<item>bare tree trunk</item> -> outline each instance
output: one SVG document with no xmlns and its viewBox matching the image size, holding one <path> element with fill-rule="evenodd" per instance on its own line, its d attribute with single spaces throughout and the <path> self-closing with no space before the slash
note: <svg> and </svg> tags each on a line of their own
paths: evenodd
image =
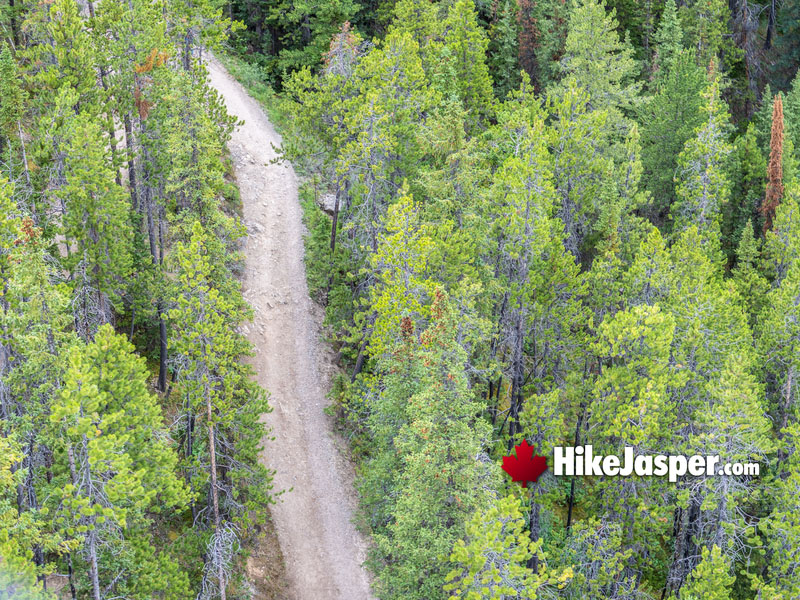
<svg viewBox="0 0 800 600">
<path fill-rule="evenodd" d="M 184 455 L 187 461 L 190 460 L 193 453 L 193 440 L 195 421 L 195 417 L 189 406 L 189 402 L 187 398 L 187 424 L 185 444 L 185 453 Z M 192 494 L 194 491 L 191 470 L 186 470 L 186 479 Z M 197 507 L 195 501 L 191 500 L 191 508 L 193 523 L 197 516 Z"/>
<path fill-rule="evenodd" d="M 569 496 L 568 497 L 568 507 L 566 525 L 566 529 L 569 530 L 571 526 L 572 515 L 573 511 L 575 494 L 575 475 L 571 479 Z M 580 443 L 580 432 L 585 410 L 585 404 L 581 402 L 581 412 L 577 418 L 574 439 L 574 447 L 577 447 Z"/>
<path fill-rule="evenodd" d="M 212 411 L 210 393 L 206 385 L 206 402 L 208 425 L 209 446 L 210 460 L 210 469 L 212 500 L 215 529 L 215 535 L 219 535 L 220 529 L 220 520 L 217 485 L 216 460 L 214 426 L 212 418 Z M 218 561 L 218 575 L 220 594 L 221 600 L 226 600 L 225 582 L 223 569 L 221 561 Z"/>
<path fill-rule="evenodd" d="M 95 600 L 101 600 L 101 596 L 99 580 L 97 556 L 96 537 L 95 531 L 91 531 L 88 536 L 88 546 L 90 562 L 90 577 L 92 582 L 93 598 Z"/>
<path fill-rule="evenodd" d="M 782 430 L 786 428 L 788 421 L 792 397 L 793 377 L 793 367 L 790 367 L 786 383 L 783 390 L 784 396 L 783 403 Z"/>
<path fill-rule="evenodd" d="M 768 24 L 765 41 L 764 48 L 765 50 L 769 50 L 772 46 L 772 39 L 775 28 L 776 16 L 776 4 L 775 0 L 771 0 L 770 5 L 768 16 Z"/>
<path fill-rule="evenodd" d="M 68 579 L 71 597 L 72 600 L 77 600 L 77 594 L 76 589 L 74 583 L 74 571 L 71 552 L 67 553 L 68 569 Z"/>
<path fill-rule="evenodd" d="M 19 45 L 19 26 L 18 28 L 15 12 L 15 0 L 9 0 L 10 24 L 13 42 L 15 47 Z"/>
<path fill-rule="evenodd" d="M 340 204 L 339 191 L 335 195 L 335 199 L 331 233 L 330 242 L 330 247 L 331 267 L 327 287 L 325 294 L 326 303 L 332 287 L 334 275 L 333 274 L 333 268 L 335 253 L 337 229 Z"/>
<path fill-rule="evenodd" d="M 514 345 L 512 357 L 512 371 L 510 403 L 509 414 L 509 431 L 508 450 L 510 452 L 514 445 L 515 435 L 520 431 L 519 418 L 520 409 L 523 402 L 523 394 L 522 390 L 524 381 L 523 330 L 524 315 L 520 307 L 517 317 Z"/>
<path fill-rule="evenodd" d="M 530 522 L 529 535 L 531 542 L 536 542 L 540 536 L 540 505 L 536 502 L 535 498 L 539 489 L 539 483 L 531 483 L 531 501 Z M 534 553 L 528 561 L 528 566 L 534 573 L 538 573 L 539 561 L 538 553 Z"/>
<path fill-rule="evenodd" d="M 126 141 L 126 145 L 128 168 L 128 176 L 132 202 L 132 207 L 134 212 L 139 212 L 138 192 L 135 166 L 133 142 L 132 125 L 130 115 L 127 111 L 123 117 L 123 121 Z"/>
<path fill-rule="evenodd" d="M 145 179 L 144 186 L 144 206 L 146 214 L 149 243 L 152 261 L 155 266 L 160 266 L 162 253 L 157 242 L 156 232 L 158 229 L 159 237 L 163 236 L 160 223 L 156 223 L 153 207 L 153 194 Z M 161 392 L 166 391 L 167 371 L 167 359 L 168 349 L 166 323 L 164 316 L 164 302 L 160 297 L 156 304 L 157 316 L 159 323 L 159 338 L 160 348 L 159 371 L 157 389 Z"/>
</svg>

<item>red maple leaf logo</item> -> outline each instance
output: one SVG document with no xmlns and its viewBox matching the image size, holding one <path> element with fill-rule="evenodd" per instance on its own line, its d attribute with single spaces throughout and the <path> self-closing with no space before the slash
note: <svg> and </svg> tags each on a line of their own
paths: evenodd
<svg viewBox="0 0 800 600">
<path fill-rule="evenodd" d="M 536 482 L 541 474 L 547 469 L 547 464 L 546 457 L 533 455 L 534 448 L 527 443 L 526 439 L 520 444 L 515 446 L 516 456 L 511 455 L 503 457 L 503 462 L 502 469 L 512 477 L 512 481 L 521 482 L 523 487 L 527 488 L 527 482 Z"/>
</svg>

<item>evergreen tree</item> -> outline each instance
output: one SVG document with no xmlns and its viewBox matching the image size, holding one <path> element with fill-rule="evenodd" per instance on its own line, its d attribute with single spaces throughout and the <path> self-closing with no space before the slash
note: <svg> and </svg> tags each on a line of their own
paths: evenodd
<svg viewBox="0 0 800 600">
<path fill-rule="evenodd" d="M 723 221 L 723 243 L 726 253 L 729 257 L 733 255 L 733 251 L 740 242 L 747 223 L 758 223 L 760 218 L 759 209 L 764 197 L 766 161 L 758 145 L 755 129 L 751 122 L 744 135 L 740 135 L 734 142 L 733 165 L 731 172 L 731 179 L 733 184 L 730 210 L 725 211 Z"/>
<path fill-rule="evenodd" d="M 457 0 L 450 8 L 444 21 L 444 33 L 438 54 L 436 67 L 432 77 L 443 97 L 454 96 L 460 99 L 466 110 L 469 119 L 475 122 L 491 113 L 493 100 L 492 83 L 486 60 L 486 53 L 489 42 L 487 35 L 479 25 L 474 0 Z"/>
<path fill-rule="evenodd" d="M 249 317 L 236 282 L 220 273 L 220 253 L 225 251 L 212 241 L 199 222 L 192 223 L 190 242 L 175 244 L 174 262 L 178 275 L 171 302 L 176 306 L 168 313 L 174 333 L 176 378 L 183 398 L 183 429 L 184 468 L 190 489 L 207 488 L 208 506 L 202 509 L 212 530 L 207 549 L 203 587 L 210 586 L 224 599 L 231 574 L 235 552 L 240 542 L 240 527 L 248 523 L 251 510 L 260 509 L 269 502 L 270 475 L 255 459 L 264 430 L 257 417 L 268 410 L 264 394 L 250 379 L 250 370 L 238 361 L 251 350 L 247 340 L 232 328 Z M 206 435 L 205 450 L 201 453 L 195 449 L 202 439 L 195 431 L 204 426 Z M 203 477 L 198 480 L 194 474 L 198 472 Z M 198 515 L 197 507 L 193 506 L 193 514 Z"/>
<path fill-rule="evenodd" d="M 781 94 L 778 94 L 773 104 L 773 112 L 770 143 L 770 151 L 767 175 L 766 196 L 760 208 L 764 221 L 764 231 L 771 228 L 775 210 L 783 195 L 783 174 L 782 170 L 783 162 L 783 143 L 784 139 L 783 106 Z"/>
<path fill-rule="evenodd" d="M 111 558 L 125 551 L 127 530 L 136 529 L 146 522 L 146 513 L 184 505 L 188 499 L 187 491 L 176 476 L 177 457 L 167 442 L 159 406 L 147 388 L 144 360 L 133 355 L 133 346 L 106 324 L 98 329 L 93 342 L 76 348 L 71 354 L 63 388 L 54 401 L 50 420 L 60 439 L 59 462 L 63 480 L 56 513 L 56 523 L 66 535 L 84 538 L 82 553 L 89 567 L 90 593 L 93 600 L 102 600 L 119 577 L 125 577 L 125 568 L 118 573 L 119 563 Z"/>
<path fill-rule="evenodd" d="M 676 175 L 678 200 L 672 207 L 673 232 L 679 233 L 695 224 L 714 247 L 720 238 L 721 209 L 728 201 L 730 194 L 730 183 L 727 176 L 727 159 L 733 148 L 727 140 L 729 126 L 727 112 L 719 94 L 719 83 L 715 76 L 704 93 L 703 122 L 696 130 L 693 138 L 688 141 L 678 159 L 678 171 Z"/>
<path fill-rule="evenodd" d="M 800 562 L 795 551 L 800 541 L 800 474 L 796 466 L 800 457 L 798 453 L 798 426 L 794 424 L 782 431 L 784 438 L 780 452 L 785 458 L 780 469 L 780 475 L 772 486 L 770 491 L 774 498 L 772 513 L 760 522 L 759 526 L 764 536 L 770 557 L 770 567 L 765 576 L 756 579 L 754 589 L 763 597 L 778 600 L 787 600 L 800 593 Z"/>
<path fill-rule="evenodd" d="M 569 6 L 564 0 L 519 0 L 520 38 L 519 48 L 520 64 L 540 91 L 548 88 L 558 80 L 559 72 L 559 63 L 564 54 L 569 12 Z"/>
<path fill-rule="evenodd" d="M 800 365 L 798 358 L 798 343 L 800 343 L 800 330 L 797 323 L 798 309 L 796 300 L 800 292 L 800 261 L 794 260 L 777 287 L 773 288 L 767 295 L 760 323 L 761 337 L 759 343 L 765 367 L 768 374 L 771 393 L 772 407 L 776 415 L 776 422 L 780 430 L 791 420 L 796 419 L 798 404 L 796 379 Z"/>
<path fill-rule="evenodd" d="M 664 5 L 664 9 L 662 13 L 658 28 L 654 36 L 655 50 L 653 57 L 652 71 L 657 81 L 663 78 L 670 70 L 674 62 L 684 48 L 683 43 L 683 30 L 681 25 L 675 0 L 667 0 Z"/>
<path fill-rule="evenodd" d="M 9 157 L 6 153 L 19 138 L 20 132 L 20 122 L 24 108 L 25 95 L 20 83 L 20 79 L 16 62 L 7 44 L 4 41 L 0 49 L 0 157 L 7 161 Z"/>
<path fill-rule="evenodd" d="M 704 66 L 719 58 L 723 58 L 728 71 L 740 56 L 740 51 L 733 43 L 728 34 L 728 20 L 731 14 L 726 0 L 706 0 L 682 4 L 681 9 L 681 16 L 685 33 L 686 46 L 694 51 L 698 64 Z"/>
<path fill-rule="evenodd" d="M 729 600 L 731 596 L 731 587 L 735 578 L 730 573 L 730 566 L 718 546 L 713 546 L 710 550 L 704 547 L 701 561 L 692 573 L 691 580 L 681 589 L 680 594 L 680 600 Z"/>
<path fill-rule="evenodd" d="M 689 51 L 678 51 L 668 63 L 664 63 L 655 84 L 655 94 L 650 101 L 642 106 L 639 112 L 641 127 L 643 182 L 652 195 L 653 203 L 650 213 L 657 224 L 661 223 L 676 199 L 675 178 L 678 167 L 678 158 L 686 143 L 693 135 L 703 118 L 701 93 L 707 85 L 704 71 L 696 65 Z"/>
<path fill-rule="evenodd" d="M 503 99 L 510 93 L 518 88 L 520 84 L 520 67 L 518 59 L 519 29 L 519 21 L 517 13 L 517 3 L 512 0 L 504 0 L 501 5 L 489 33 L 490 39 L 487 61 L 493 78 L 495 93 L 498 98 Z"/>
<path fill-rule="evenodd" d="M 544 558 L 541 549 L 542 540 L 532 541 L 524 529 L 525 525 L 520 500 L 514 496 L 507 496 L 478 511 L 466 525 L 466 538 L 457 541 L 450 558 L 456 567 L 448 576 L 449 583 L 445 586 L 445 591 L 451 591 L 450 599 L 468 598 L 476 600 L 534 600 L 540 597 L 540 588 L 547 587 L 561 589 L 566 586 L 571 576 L 569 570 L 558 574 L 547 572 L 544 568 L 535 573 L 528 565 L 535 554 L 542 562 Z"/>
<path fill-rule="evenodd" d="M 394 444 L 401 461 L 401 471 L 397 477 L 397 498 L 386 533 L 376 536 L 376 544 L 384 560 L 378 579 L 378 592 L 382 598 L 442 598 L 448 565 L 437 560 L 442 555 L 446 556 L 463 533 L 467 518 L 487 499 L 484 486 L 492 484 L 484 465 L 476 460 L 488 432 L 487 424 L 475 418 L 482 408 L 470 390 L 463 368 L 466 357 L 456 338 L 457 328 L 454 312 L 445 293 L 439 289 L 435 295 L 431 309 L 431 323 L 420 339 L 421 349 L 419 357 L 423 366 L 418 392 L 408 398 L 405 410 L 407 423 L 400 430 Z"/>
<path fill-rule="evenodd" d="M 31 528 L 32 524 L 22 518 L 15 507 L 13 498 L 20 471 L 15 471 L 14 466 L 20 462 L 22 455 L 16 438 L 4 435 L 0 440 L 0 587 L 3 591 L 3 595 L 9 598 L 23 598 L 27 600 L 51 600 L 55 598 L 53 594 L 44 590 L 41 582 L 37 580 L 37 570 L 32 560 L 33 554 L 17 536 L 21 533 L 27 536 L 33 535 L 32 529 L 26 532 L 21 530 L 23 526 Z"/>
<path fill-rule="evenodd" d="M 768 282 L 759 269 L 761 243 L 755 236 L 752 221 L 748 220 L 742 231 L 736 253 L 736 265 L 732 271 L 733 281 L 750 318 L 751 328 L 755 329 L 756 317 L 761 314 L 769 287 Z"/>
<path fill-rule="evenodd" d="M 274 42 L 282 48 L 270 62 L 269 69 L 274 78 L 285 79 L 293 72 L 303 67 L 317 67 L 328 48 L 332 36 L 347 22 L 352 21 L 361 8 L 360 4 L 352 0 L 338 0 L 321 4 L 317 4 L 294 0 L 268 3 L 265 22 L 278 34 Z"/>
<path fill-rule="evenodd" d="M 613 10 L 607 13 L 605 3 L 601 0 L 580 0 L 574 4 L 570 14 L 562 68 L 566 81 L 562 86 L 570 84 L 586 90 L 589 96 L 591 110 L 607 110 L 609 114 L 607 126 L 619 136 L 626 136 L 629 125 L 627 118 L 638 103 L 638 95 L 642 85 L 634 79 L 639 69 L 633 57 L 633 51 L 627 39 L 621 41 L 617 32 L 618 24 Z"/>
<path fill-rule="evenodd" d="M 108 163 L 100 129 L 87 116 L 79 115 L 67 126 L 67 158 L 64 167 L 65 185 L 57 192 L 63 211 L 63 231 L 69 248 L 64 262 L 71 275 L 75 299 L 75 315 L 77 330 L 85 340 L 92 337 L 98 326 L 113 321 L 113 308 L 120 306 L 120 293 L 130 272 L 131 261 L 130 248 L 132 233 L 124 190 L 114 180 L 114 174 Z"/>
</svg>

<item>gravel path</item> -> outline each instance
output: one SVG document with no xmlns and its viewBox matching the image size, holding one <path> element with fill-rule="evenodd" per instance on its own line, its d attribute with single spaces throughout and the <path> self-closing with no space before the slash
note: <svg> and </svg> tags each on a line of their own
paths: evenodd
<svg viewBox="0 0 800 600">
<path fill-rule="evenodd" d="M 256 313 L 246 331 L 257 352 L 252 361 L 260 384 L 271 393 L 272 413 L 264 417 L 275 438 L 266 441 L 262 461 L 276 472 L 276 489 L 288 490 L 272 510 L 293 600 L 371 600 L 368 575 L 362 564 L 366 556 L 366 542 L 352 524 L 355 501 L 352 469 L 343 452 L 344 444 L 335 434 L 331 419 L 323 411 L 332 373 L 331 350 L 320 339 L 322 312 L 309 297 L 305 275 L 303 236 L 297 177 L 289 164 L 270 165 L 281 139 L 259 106 L 215 59 L 208 64 L 212 84 L 222 95 L 229 112 L 244 121 L 229 143 L 249 234 L 246 245 L 245 296 Z"/>
</svg>

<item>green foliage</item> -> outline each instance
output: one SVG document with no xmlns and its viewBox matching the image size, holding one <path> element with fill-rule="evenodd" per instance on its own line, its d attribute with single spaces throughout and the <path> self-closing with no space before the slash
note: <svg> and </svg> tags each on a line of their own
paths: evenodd
<svg viewBox="0 0 800 600">
<path fill-rule="evenodd" d="M 18 124 L 21 118 L 24 108 L 25 95 L 22 88 L 16 62 L 7 44 L 3 43 L 0 49 L 0 84 L 0 143 L 0 151 L 2 151 L 12 138 L 16 138 L 18 134 Z"/>
<path fill-rule="evenodd" d="M 656 80 L 661 79 L 671 69 L 674 62 L 684 48 L 683 41 L 684 34 L 681 25 L 675 0 L 667 0 L 664 5 L 664 9 L 662 13 L 658 28 L 653 39 L 655 47 L 653 58 L 653 70 Z"/>
<path fill-rule="evenodd" d="M 484 31 L 478 24 L 474 0 L 456 0 L 450 8 L 444 21 L 444 33 L 432 76 L 434 83 L 444 98 L 455 97 L 461 100 L 467 112 L 468 120 L 477 122 L 481 118 L 485 118 L 491 112 L 492 98 L 492 82 L 486 62 L 486 53 L 489 41 Z"/>
<path fill-rule="evenodd" d="M 83 554 L 89 566 L 93 588 L 103 581 L 104 586 L 126 573 L 114 573 L 114 562 L 107 558 L 125 549 L 126 539 L 120 532 L 147 524 L 147 514 L 185 505 L 190 495 L 176 474 L 177 457 L 167 441 L 159 407 L 147 388 L 147 374 L 143 360 L 133 354 L 133 347 L 124 336 L 116 335 L 108 324 L 98 328 L 94 342 L 74 348 L 70 355 L 63 386 L 53 403 L 50 421 L 62 442 L 59 454 L 61 485 L 55 521 L 62 534 L 84 540 Z"/>
<path fill-rule="evenodd" d="M 498 98 L 503 99 L 518 88 L 520 83 L 520 67 L 518 59 L 519 29 L 519 24 L 517 3 L 511 0 L 505 0 L 501 5 L 494 23 L 490 31 L 490 42 L 488 52 L 488 64 L 493 77 L 495 93 Z"/>
<path fill-rule="evenodd" d="M 287 2 L 196 0 L 77 2 L 58 0 L 0 8 L 0 389 L 0 590 L 45 599 L 36 577 L 70 572 L 79 597 L 175 598 L 233 593 L 239 554 L 271 501 L 271 474 L 258 464 L 267 400 L 243 360 L 253 350 L 239 331 L 250 315 L 237 278 L 245 229 L 231 213 L 239 209 L 225 154 L 235 124 L 209 83 L 201 49 L 220 51 L 230 29 L 235 49 L 249 61 L 235 71 L 284 119 L 284 153 L 308 179 L 304 190 L 309 286 L 322 303 L 344 368 L 335 392 L 361 460 L 357 477 L 363 519 L 375 541 L 370 559 L 380 598 L 744 599 L 797 597 L 797 479 L 800 259 L 798 192 L 800 83 L 794 82 L 795 8 L 784 2 L 758 9 L 743 2 L 598 0 Z M 509 487 L 497 464 L 523 438 L 547 456 L 555 446 L 592 443 L 599 451 L 719 455 L 724 462 L 758 462 L 763 475 L 682 477 L 675 484 L 656 478 L 556 478 L 546 472 L 527 495 Z M 774 90 L 785 90 L 784 194 L 764 235 L 760 218 Z M 145 359 L 160 358 L 155 397 Z M 762 106 L 749 118 L 764 83 Z"/>
<path fill-rule="evenodd" d="M 730 589 L 735 578 L 730 573 L 730 566 L 722 554 L 718 546 L 713 546 L 710 550 L 704 547 L 701 561 L 695 569 L 688 584 L 681 588 L 680 600 L 727 600 L 731 598 Z"/>
<path fill-rule="evenodd" d="M 382 598 L 440 598 L 448 566 L 439 559 L 448 555 L 456 539 L 463 535 L 465 521 L 486 498 L 481 482 L 486 476 L 486 468 L 475 459 L 488 432 L 487 425 L 473 417 L 482 408 L 467 386 L 467 378 L 463 371 L 465 355 L 456 338 L 455 314 L 445 293 L 438 289 L 432 305 L 430 326 L 420 336 L 419 345 L 413 352 L 422 365 L 417 392 L 406 399 L 405 422 L 398 430 L 394 445 L 400 459 L 400 471 L 396 478 L 397 498 L 390 512 L 386 532 L 376 536 L 377 547 L 385 561 L 379 575 L 378 585 Z"/>
<path fill-rule="evenodd" d="M 544 568 L 536 573 L 527 564 L 535 554 L 540 561 L 545 558 L 541 550 L 541 540 L 533 541 L 525 530 L 525 524 L 519 499 L 512 495 L 498 500 L 488 508 L 478 511 L 466 525 L 466 540 L 457 541 L 449 561 L 459 566 L 447 576 L 452 581 L 445 586 L 445 591 L 451 591 L 450 599 L 491 600 L 518 599 L 535 600 L 540 597 L 539 589 L 546 586 L 561 589 L 566 586 L 571 576 L 570 570 L 559 574 L 547 572 Z"/>
<path fill-rule="evenodd" d="M 651 194 L 653 202 L 650 211 L 657 223 L 662 221 L 676 199 L 676 176 L 678 172 L 678 158 L 687 141 L 693 137 L 703 118 L 701 93 L 707 85 L 704 70 L 696 66 L 690 51 L 679 50 L 660 66 L 660 70 L 654 82 L 654 97 L 640 108 L 639 119 L 642 129 L 642 161 L 644 173 L 643 183 Z"/>
<path fill-rule="evenodd" d="M 720 97 L 718 80 L 714 79 L 709 84 L 703 95 L 705 101 L 702 109 L 703 119 L 693 138 L 689 139 L 678 158 L 677 182 L 676 191 L 678 198 L 671 211 L 674 232 L 679 233 L 694 224 L 701 232 L 713 245 L 720 239 L 721 211 L 730 198 L 730 182 L 727 175 L 727 159 L 733 149 L 727 139 L 729 126 L 726 108 Z"/>
<path fill-rule="evenodd" d="M 637 104 L 641 84 L 635 80 L 638 68 L 633 56 L 633 51 L 627 39 L 621 41 L 617 31 L 618 24 L 613 10 L 608 14 L 603 0 L 581 0 L 575 2 L 570 13 L 562 70 L 565 80 L 560 86 L 573 85 L 586 91 L 589 96 L 592 110 L 609 110 L 608 128 L 623 136 L 627 133 L 627 121 L 624 117 L 630 114 Z"/>
</svg>

